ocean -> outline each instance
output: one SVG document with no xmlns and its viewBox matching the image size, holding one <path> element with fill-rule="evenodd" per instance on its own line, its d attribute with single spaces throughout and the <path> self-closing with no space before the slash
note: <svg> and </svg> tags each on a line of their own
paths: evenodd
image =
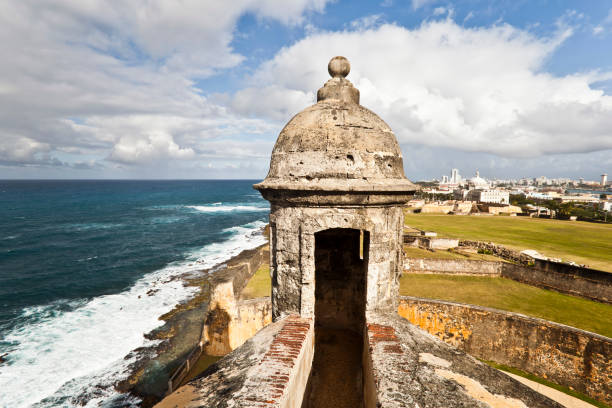
<svg viewBox="0 0 612 408">
<path fill-rule="evenodd" d="M 85 394 L 93 396 L 87 406 L 111 405 L 116 393 L 112 387 L 99 387 L 125 378 L 130 359 L 123 359 L 131 350 L 152 344 L 142 336 L 162 324 L 157 318 L 194 294 L 196 290 L 173 278 L 186 272 L 209 268 L 234 256 L 243 250 L 257 247 L 266 241 L 260 230 L 268 222 L 269 205 L 252 187 L 253 181 L 242 180 L 162 181 L 0 181 L 0 355 L 4 360 L 0 365 L 0 408 L 74 406 L 70 396 Z"/>
</svg>

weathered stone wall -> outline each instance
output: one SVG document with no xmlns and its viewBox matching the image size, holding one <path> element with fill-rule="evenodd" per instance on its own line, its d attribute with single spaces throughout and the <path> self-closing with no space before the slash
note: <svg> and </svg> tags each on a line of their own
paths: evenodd
<svg viewBox="0 0 612 408">
<path fill-rule="evenodd" d="M 606 303 L 612 303 L 612 273 L 551 261 L 532 259 L 533 265 L 529 266 L 524 263 L 515 263 L 473 260 L 416 258 L 405 257 L 403 267 L 405 273 L 432 273 L 466 275 L 499 276 L 530 285 Z"/>
<path fill-rule="evenodd" d="M 239 255 L 220 265 L 210 272 L 210 284 L 212 288 L 220 284 L 231 282 L 234 294 L 240 294 L 252 276 L 257 270 L 262 263 L 266 262 L 269 257 L 269 250 L 268 245 L 264 245 L 257 248 L 243 251 Z"/>
<path fill-rule="evenodd" d="M 529 264 L 533 260 L 529 255 L 522 254 L 518 251 L 507 248 L 505 246 L 496 244 L 491 242 L 485 242 L 469 240 L 459 240 L 459 246 L 467 247 L 472 248 L 488 251 L 494 255 L 507 260 L 514 262 L 525 264 Z"/>
<path fill-rule="evenodd" d="M 559 384 L 567 386 L 608 404 L 612 404 L 612 339 L 592 333 L 559 324 L 514 313 L 470 305 L 407 297 L 402 297 L 398 309 L 399 315 L 448 343 L 477 357 L 520 369 Z"/>
<path fill-rule="evenodd" d="M 402 267 L 401 251 L 403 214 L 400 206 L 360 207 L 317 207 L 285 206 L 273 202 L 270 215 L 271 237 L 270 261 L 272 278 L 272 291 L 273 319 L 275 320 L 286 314 L 297 313 L 304 317 L 314 318 L 315 290 L 315 233 L 332 228 L 347 228 L 368 231 L 370 239 L 368 255 L 366 289 L 366 309 L 385 309 L 392 310 L 396 307 L 399 284 L 399 277 Z"/>
<path fill-rule="evenodd" d="M 366 407 L 444 407 L 500 407 L 511 408 L 540 407 L 544 408 L 561 407 L 560 405 L 530 389 L 508 376 L 447 345 L 413 326 L 396 314 L 382 314 L 370 313 L 367 317 L 367 326 L 366 330 L 368 357 L 364 367 L 372 367 L 371 379 L 365 382 Z M 371 391 L 376 391 L 374 405 Z"/>
<path fill-rule="evenodd" d="M 612 273 L 551 261 L 539 260 L 535 260 L 535 265 L 531 267 L 506 263 L 502 268 L 502 276 L 511 279 L 528 284 L 569 294 L 607 303 L 612 303 Z"/>
<path fill-rule="evenodd" d="M 501 276 L 502 270 L 502 262 L 475 260 L 449 259 L 410 258 L 405 258 L 404 263 L 404 273 L 432 273 L 466 275 L 493 276 Z"/>
<path fill-rule="evenodd" d="M 260 330 L 271 322 L 271 305 L 270 298 L 262 298 L 238 301 L 238 302 L 233 301 L 222 306 L 218 304 L 209 313 L 203 329 L 202 338 L 205 345 L 204 350 L 206 354 L 214 356 L 221 356 L 225 355 L 238 347 Z"/>
<path fill-rule="evenodd" d="M 289 408 L 300 407 L 306 386 L 314 352 L 314 331 L 312 320 L 291 315 L 267 326 L 237 349 L 209 367 L 198 377 L 169 395 L 155 407 L 160 408 L 182 407 L 189 408 L 203 407 L 216 408 L 243 407 L 256 408 L 265 406 L 271 408 Z"/>
<path fill-rule="evenodd" d="M 560 405 L 523 385 L 510 377 L 445 344 L 441 341 L 416 328 L 395 314 L 382 314 L 370 313 L 364 328 L 368 343 L 363 352 L 364 368 L 365 408 L 400 408 L 418 406 L 424 408 L 447 408 L 451 406 L 474 408 L 489 406 L 512 408 L 561 408 Z M 259 331 L 255 336 L 211 366 L 201 375 L 165 398 L 155 408 L 186 407 L 227 408 L 231 407 L 254 408 L 295 408 L 301 406 L 314 354 L 314 327 L 312 320 L 294 315 L 282 318 Z"/>
<path fill-rule="evenodd" d="M 210 293 L 209 311 L 202 332 L 201 340 L 204 344 L 204 350 L 206 354 L 214 356 L 223 356 L 242 344 L 259 330 L 271 322 L 271 306 L 269 298 L 265 298 L 250 300 L 238 300 L 239 295 L 260 265 L 268 259 L 270 253 L 266 245 L 253 250 L 245 251 L 212 273 L 210 281 L 211 286 Z"/>
</svg>

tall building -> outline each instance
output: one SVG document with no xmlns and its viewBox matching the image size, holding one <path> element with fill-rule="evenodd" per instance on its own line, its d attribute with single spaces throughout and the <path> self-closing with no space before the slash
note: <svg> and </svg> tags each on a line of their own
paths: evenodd
<svg viewBox="0 0 612 408">
<path fill-rule="evenodd" d="M 459 184 L 461 181 L 461 177 L 459 174 L 458 169 L 452 169 L 451 174 L 450 183 L 453 184 Z"/>
<path fill-rule="evenodd" d="M 605 173 L 601 175 L 601 184 L 602 186 L 606 186 L 607 184 L 607 174 Z"/>
</svg>

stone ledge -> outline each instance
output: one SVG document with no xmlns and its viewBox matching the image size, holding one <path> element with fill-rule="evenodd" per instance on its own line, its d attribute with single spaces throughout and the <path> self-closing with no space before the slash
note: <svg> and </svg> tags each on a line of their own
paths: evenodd
<svg viewBox="0 0 612 408">
<path fill-rule="evenodd" d="M 397 315 L 367 314 L 368 327 L 367 334 L 374 381 L 379 407 L 395 407 L 446 408 L 450 406 L 473 407 L 505 407 L 558 408 L 562 406 L 493 368 L 458 350 L 452 348 L 433 336 L 412 325 Z"/>
<path fill-rule="evenodd" d="M 609 358 L 612 353 L 612 339 L 604 336 L 568 326 L 516 313 L 466 304 L 410 297 L 400 297 L 399 314 L 407 320 L 452 345 L 479 358 L 514 367 L 576 390 L 593 398 L 608 404 L 612 403 L 612 363 Z"/>
<path fill-rule="evenodd" d="M 259 331 L 255 336 L 208 368 L 199 376 L 174 392 L 155 406 L 159 408 L 182 407 L 190 408 L 201 407 L 213 408 L 248 407 L 252 408 L 299 407 L 308 376 L 313 352 L 313 326 L 311 320 L 292 315 L 271 324 Z"/>
</svg>

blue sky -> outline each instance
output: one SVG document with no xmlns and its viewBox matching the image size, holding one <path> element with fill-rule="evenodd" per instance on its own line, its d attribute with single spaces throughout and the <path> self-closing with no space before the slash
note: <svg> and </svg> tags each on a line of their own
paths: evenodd
<svg viewBox="0 0 612 408">
<path fill-rule="evenodd" d="M 314 102 L 316 91 L 327 80 L 326 63 L 335 54 L 347 55 L 353 66 L 349 78 L 361 91 L 363 105 L 374 110 L 393 127 L 402 148 L 407 177 L 416 180 L 438 177 L 456 167 L 465 175 L 478 169 L 486 177 L 514 178 L 532 176 L 597 178 L 603 172 L 612 173 L 612 4 L 608 1 L 488 1 L 384 0 L 368 2 L 316 0 L 239 0 L 228 2 L 186 0 L 178 7 L 175 2 L 135 0 L 128 2 L 61 0 L 44 2 L 9 0 L 0 5 L 0 50 L 6 56 L 0 70 L 0 178 L 264 178 L 271 149 L 281 127 L 294 114 Z"/>
</svg>

